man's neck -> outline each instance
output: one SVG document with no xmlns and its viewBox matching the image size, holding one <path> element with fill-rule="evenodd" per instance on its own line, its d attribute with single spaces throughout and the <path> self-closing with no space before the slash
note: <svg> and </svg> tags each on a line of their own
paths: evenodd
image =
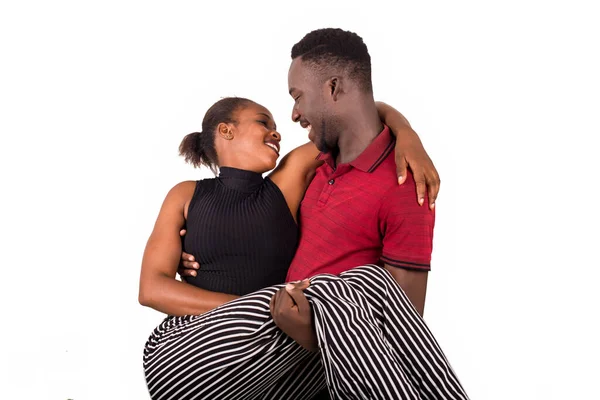
<svg viewBox="0 0 600 400">
<path fill-rule="evenodd" d="M 339 150 L 336 159 L 336 164 L 348 163 L 356 159 L 371 143 L 383 129 L 383 125 L 380 119 L 374 102 L 371 100 L 361 103 L 357 102 L 357 107 L 350 112 L 344 123 L 345 128 L 340 134 L 338 145 Z"/>
</svg>

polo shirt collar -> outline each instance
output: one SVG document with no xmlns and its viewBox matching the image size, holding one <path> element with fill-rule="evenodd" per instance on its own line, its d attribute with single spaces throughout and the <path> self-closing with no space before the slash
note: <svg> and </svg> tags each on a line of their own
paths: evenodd
<svg viewBox="0 0 600 400">
<path fill-rule="evenodd" d="M 368 173 L 373 172 L 393 150 L 395 146 L 395 139 L 391 134 L 389 127 L 384 124 L 384 129 L 378 135 L 360 155 L 354 160 L 348 163 L 353 167 Z M 335 160 L 331 152 L 327 153 L 319 153 L 318 159 L 324 161 L 333 169 L 335 169 Z"/>
</svg>

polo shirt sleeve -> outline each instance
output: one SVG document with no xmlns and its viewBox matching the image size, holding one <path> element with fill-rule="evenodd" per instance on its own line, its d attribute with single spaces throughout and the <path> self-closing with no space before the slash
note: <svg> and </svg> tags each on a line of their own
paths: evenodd
<svg viewBox="0 0 600 400">
<path fill-rule="evenodd" d="M 407 269 L 429 271 L 431 258 L 435 217 L 435 210 L 430 210 L 428 206 L 427 196 L 423 206 L 419 206 L 417 202 L 415 183 L 411 173 L 409 173 L 404 185 L 397 185 L 389 190 L 383 198 L 379 212 L 379 227 L 383 240 L 383 247 L 381 261 L 392 266 Z"/>
</svg>

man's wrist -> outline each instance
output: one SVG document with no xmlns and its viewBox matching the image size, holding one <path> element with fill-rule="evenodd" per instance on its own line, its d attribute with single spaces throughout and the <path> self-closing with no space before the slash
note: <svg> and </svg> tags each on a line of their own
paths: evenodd
<svg viewBox="0 0 600 400">
<path fill-rule="evenodd" d="M 303 339 L 295 340 L 298 344 L 307 350 L 314 353 L 319 351 L 318 341 L 315 334 L 315 337 L 307 338 Z"/>
<path fill-rule="evenodd" d="M 296 337 L 292 337 L 297 343 L 306 349 L 312 352 L 316 352 L 319 350 L 318 343 L 318 339 L 316 335 L 316 332 L 314 328 L 311 323 L 311 325 L 299 330 L 301 334 L 297 335 L 293 335 Z"/>
</svg>

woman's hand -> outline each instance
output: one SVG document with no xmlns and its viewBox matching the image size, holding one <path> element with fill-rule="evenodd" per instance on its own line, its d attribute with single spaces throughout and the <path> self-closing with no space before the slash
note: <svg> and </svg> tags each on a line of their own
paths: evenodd
<svg viewBox="0 0 600 400">
<path fill-rule="evenodd" d="M 425 194 L 427 194 L 430 209 L 433 209 L 440 189 L 440 177 L 432 161 L 425 150 L 417 134 L 411 129 L 404 129 L 396 133 L 395 161 L 397 167 L 398 183 L 403 185 L 407 176 L 407 170 L 410 166 L 416 186 L 417 200 L 420 205 L 423 205 L 425 200 Z"/>
<path fill-rule="evenodd" d="M 433 210 L 440 188 L 440 178 L 436 169 L 424 148 L 420 139 L 416 132 L 413 130 L 408 121 L 400 112 L 384 102 L 376 102 L 377 109 L 382 122 L 388 126 L 396 138 L 395 155 L 395 160 L 397 169 L 398 182 L 401 186 L 406 180 L 409 167 L 412 172 L 416 185 L 417 200 L 420 206 L 424 204 L 426 192 L 428 194 L 429 206 Z"/>
</svg>

